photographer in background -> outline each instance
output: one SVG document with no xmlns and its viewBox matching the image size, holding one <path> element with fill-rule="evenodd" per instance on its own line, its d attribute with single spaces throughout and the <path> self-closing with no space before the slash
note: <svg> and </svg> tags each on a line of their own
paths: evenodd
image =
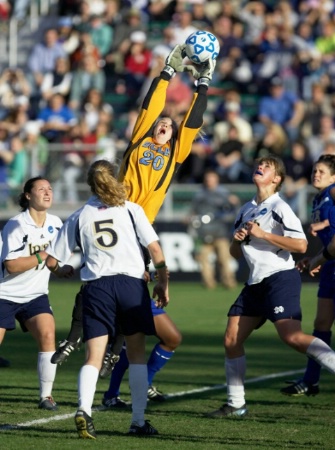
<svg viewBox="0 0 335 450">
<path fill-rule="evenodd" d="M 224 287 L 228 289 L 233 289 L 236 285 L 236 280 L 234 272 L 232 268 L 232 259 L 229 252 L 229 248 L 231 236 L 231 227 L 236 213 L 236 209 L 239 205 L 239 200 L 237 196 L 233 195 L 225 188 L 220 183 L 219 175 L 213 170 L 207 170 L 204 175 L 202 188 L 195 196 L 192 203 L 189 231 L 195 241 L 195 259 L 199 262 L 200 266 L 201 274 L 204 285 L 207 289 L 214 289 L 217 284 L 215 277 L 216 273 L 216 265 L 218 265 L 221 282 Z M 212 254 L 216 255 L 216 264 L 211 261 Z"/>
</svg>

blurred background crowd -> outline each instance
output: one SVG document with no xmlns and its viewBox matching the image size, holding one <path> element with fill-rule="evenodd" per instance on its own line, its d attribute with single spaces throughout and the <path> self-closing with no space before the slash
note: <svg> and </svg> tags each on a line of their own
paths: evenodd
<svg viewBox="0 0 335 450">
<path fill-rule="evenodd" d="M 53 19 L 46 29 L 40 20 L 40 31 L 26 55 L 26 60 L 15 67 L 2 66 L 0 77 L 0 166 L 1 206 L 6 206 L 15 196 L 26 178 L 37 175 L 47 176 L 54 185 L 55 202 L 74 204 L 81 198 L 77 185 L 85 174 L 87 166 L 96 158 L 105 157 L 118 162 L 127 145 L 140 103 L 152 80 L 163 67 L 166 56 L 177 43 L 182 43 L 196 29 L 206 29 L 217 35 L 221 48 L 209 93 L 209 102 L 203 130 L 204 136 L 195 141 L 190 155 L 178 174 L 175 183 L 201 185 L 206 170 L 214 170 L 223 184 L 247 184 L 251 182 L 252 163 L 256 157 L 272 152 L 284 158 L 287 170 L 285 194 L 293 209 L 297 209 L 298 194 L 309 182 L 313 162 L 323 153 L 335 153 L 335 6 L 332 0 L 266 0 L 260 1 L 226 0 L 61 0 L 52 3 L 49 12 Z M 194 79 L 187 73 L 175 75 L 168 89 L 166 113 L 179 122 L 189 106 L 194 88 Z M 4 36 L 10 32 L 10 24 L 13 19 L 19 31 L 27 24 L 31 2 L 26 0 L 0 0 L 0 32 Z"/>
</svg>

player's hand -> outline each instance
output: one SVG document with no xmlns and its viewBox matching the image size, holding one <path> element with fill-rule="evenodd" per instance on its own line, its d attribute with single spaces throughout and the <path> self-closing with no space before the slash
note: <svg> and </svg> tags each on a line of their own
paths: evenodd
<svg viewBox="0 0 335 450">
<path fill-rule="evenodd" d="M 206 63 L 201 65 L 200 67 L 199 74 L 199 84 L 206 84 L 208 87 L 210 80 L 211 82 L 212 78 L 215 68 L 216 64 L 216 60 L 214 59 L 209 59 Z"/>
<path fill-rule="evenodd" d="M 308 271 L 310 276 L 314 277 L 316 273 L 318 273 L 320 270 L 321 269 L 320 260 L 319 256 L 315 256 L 315 257 L 310 259 L 308 267 Z"/>
<path fill-rule="evenodd" d="M 167 306 L 169 302 L 168 283 L 162 283 L 158 282 L 154 287 L 153 291 L 153 295 L 152 297 L 155 301 L 156 306 L 160 308 L 163 308 Z"/>
<path fill-rule="evenodd" d="M 175 72 L 190 72 L 197 79 L 199 78 L 200 74 L 196 68 L 192 65 L 184 65 L 182 60 L 186 57 L 185 51 L 186 43 L 181 45 L 176 45 L 165 60 L 166 65 L 164 69 L 166 71 L 172 75 Z M 171 69 L 169 69 L 172 68 L 172 72 Z"/>
<path fill-rule="evenodd" d="M 71 278 L 74 274 L 74 268 L 70 265 L 65 265 L 63 266 L 58 268 L 56 272 L 54 272 L 58 278 Z"/>
<path fill-rule="evenodd" d="M 299 272 L 303 272 L 308 269 L 311 258 L 312 257 L 306 257 L 297 262 L 296 267 L 297 268 Z"/>
</svg>

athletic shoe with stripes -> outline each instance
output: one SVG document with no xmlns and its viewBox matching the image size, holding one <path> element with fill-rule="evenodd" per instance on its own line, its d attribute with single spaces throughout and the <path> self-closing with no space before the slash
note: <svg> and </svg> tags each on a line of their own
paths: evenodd
<svg viewBox="0 0 335 450">
<path fill-rule="evenodd" d="M 146 420 L 143 426 L 140 426 L 136 423 L 132 423 L 128 432 L 129 435 L 145 436 L 156 435 L 158 434 L 158 431 L 151 425 L 149 420 Z"/>
<path fill-rule="evenodd" d="M 311 384 L 307 383 L 302 380 L 297 380 L 293 381 L 285 381 L 290 385 L 286 387 L 281 389 L 280 392 L 285 395 L 292 396 L 304 396 L 302 395 L 310 396 L 314 396 L 318 394 L 319 394 L 319 388 L 318 384 Z"/>
<path fill-rule="evenodd" d="M 56 402 L 53 400 L 52 396 L 48 396 L 48 397 L 41 398 L 39 404 L 38 408 L 41 409 L 50 411 L 54 411 L 58 410 L 58 406 Z"/>
<path fill-rule="evenodd" d="M 64 340 L 60 342 L 58 348 L 51 358 L 51 363 L 56 364 L 61 364 L 66 361 L 68 357 L 75 349 L 79 350 L 81 342 L 81 338 L 79 338 L 76 342 L 72 342 L 67 340 Z"/>
<path fill-rule="evenodd" d="M 248 411 L 245 404 L 242 406 L 238 408 L 236 408 L 227 404 L 225 404 L 220 408 L 212 412 L 207 414 L 206 416 L 212 418 L 216 418 L 237 417 L 244 417 L 248 412 Z"/>
<path fill-rule="evenodd" d="M 95 429 L 93 423 L 93 419 L 84 411 L 80 409 L 76 412 L 75 419 L 75 423 L 79 437 L 79 438 L 86 439 L 96 439 L 96 434 Z"/>
</svg>

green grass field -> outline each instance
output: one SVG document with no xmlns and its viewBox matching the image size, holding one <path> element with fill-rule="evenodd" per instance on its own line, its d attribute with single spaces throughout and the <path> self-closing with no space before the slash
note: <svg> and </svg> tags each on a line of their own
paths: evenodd
<svg viewBox="0 0 335 450">
<path fill-rule="evenodd" d="M 197 449 L 252 450 L 289 449 L 328 450 L 335 449 L 334 429 L 335 425 L 335 377 L 326 372 L 322 372 L 321 393 L 317 397 L 290 398 L 278 393 L 286 378 L 297 378 L 300 373 L 286 377 L 283 372 L 301 370 L 305 367 L 305 357 L 285 346 L 276 335 L 273 325 L 267 323 L 252 335 L 246 346 L 248 368 L 246 389 L 249 414 L 246 418 L 217 420 L 205 418 L 205 413 L 218 407 L 225 401 L 225 391 L 221 385 L 225 382 L 222 340 L 227 310 L 241 288 L 229 292 L 219 289 L 210 292 L 203 289 L 200 284 L 182 283 L 171 283 L 170 302 L 167 311 L 183 333 L 183 342 L 169 363 L 156 377 L 155 385 L 171 397 L 163 404 L 149 403 L 146 416 L 159 431 L 160 435 L 149 438 L 127 437 L 130 420 L 130 411 L 95 411 L 93 416 L 98 436 L 96 441 L 79 440 L 75 431 L 73 417 L 77 404 L 77 376 L 84 359 L 83 349 L 75 353 L 58 369 L 53 394 L 60 408 L 57 413 L 38 410 L 38 385 L 36 369 L 36 346 L 30 335 L 22 333 L 19 329 L 6 335 L 0 354 L 11 361 L 11 368 L 0 370 L 0 449 L 8 450 L 53 449 L 100 449 L 134 450 Z M 74 298 L 80 283 L 64 282 L 51 282 L 50 297 L 56 320 L 58 340 L 65 338 L 69 327 Z M 303 328 L 307 333 L 312 331 L 316 300 L 317 284 L 304 284 L 302 298 L 303 316 Z M 94 405 L 99 407 L 103 393 L 108 388 L 108 380 L 99 380 Z M 122 385 L 122 399 L 130 400 L 128 382 L 126 377 Z M 148 341 L 148 354 L 156 340 L 151 337 Z M 262 381 L 255 377 L 266 377 Z"/>
</svg>

